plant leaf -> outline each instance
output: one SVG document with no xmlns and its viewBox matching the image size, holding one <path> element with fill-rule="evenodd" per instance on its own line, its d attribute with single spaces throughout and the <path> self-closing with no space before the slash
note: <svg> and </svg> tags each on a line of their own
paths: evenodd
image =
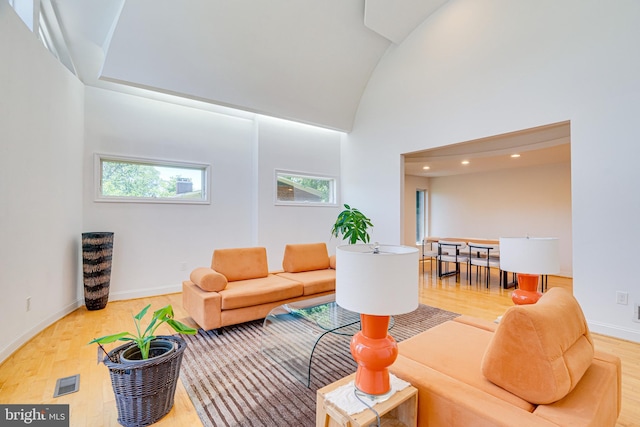
<svg viewBox="0 0 640 427">
<path fill-rule="evenodd" d="M 196 334 L 197 330 L 189 327 L 182 323 L 173 319 L 174 313 L 171 305 L 168 305 L 154 312 L 152 320 L 143 333 L 141 332 L 140 325 L 142 319 L 148 311 L 151 305 L 149 304 L 133 317 L 137 335 L 127 332 L 123 332 L 94 339 L 89 344 L 97 343 L 102 344 L 111 343 L 115 341 L 134 341 L 140 350 L 141 355 L 143 359 L 147 359 L 149 352 L 150 342 L 156 338 L 154 334 L 155 330 L 165 322 L 177 332 L 183 334 Z"/>
<path fill-rule="evenodd" d="M 119 340 L 124 341 L 130 341 L 134 339 L 130 338 L 124 338 L 130 336 L 134 336 L 128 332 L 121 332 L 121 333 L 110 335 L 104 336 L 93 340 L 88 343 L 89 344 L 97 343 L 100 344 L 106 344 L 114 342 Z"/>
<path fill-rule="evenodd" d="M 152 305 L 150 304 L 144 308 L 136 315 L 134 317 L 135 319 L 140 320 L 142 319 L 150 307 Z"/>
<path fill-rule="evenodd" d="M 169 319 L 168 321 L 167 319 L 167 324 L 171 326 L 176 332 L 183 334 L 189 334 L 193 335 L 197 333 L 197 329 L 192 328 L 174 319 Z"/>
<path fill-rule="evenodd" d="M 173 317 L 173 313 L 172 306 L 168 305 L 164 307 L 156 311 L 155 311 L 153 315 L 154 319 L 159 319 L 164 320 L 167 318 L 171 318 Z"/>
</svg>

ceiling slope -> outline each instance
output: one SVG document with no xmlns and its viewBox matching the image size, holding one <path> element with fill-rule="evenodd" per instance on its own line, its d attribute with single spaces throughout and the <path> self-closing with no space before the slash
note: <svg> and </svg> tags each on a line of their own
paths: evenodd
<svg viewBox="0 0 640 427">
<path fill-rule="evenodd" d="M 366 0 L 365 9 L 365 25 L 375 31 L 382 35 L 396 44 L 400 44 L 414 29 L 448 0 L 404 0 L 400 2 L 385 0 Z"/>
<path fill-rule="evenodd" d="M 78 74 L 85 84 L 125 92 L 138 88 L 182 97 L 344 131 L 350 131 L 363 92 L 374 69 L 392 41 L 398 43 L 445 0 L 410 0 L 392 3 L 378 0 L 233 0 L 135 0 L 51 0 Z M 144 91 L 146 97 L 153 92 Z"/>
<path fill-rule="evenodd" d="M 101 79 L 157 90 L 255 112 L 341 130 L 349 131 L 362 94 L 370 75 L 389 44 L 387 40 L 364 26 L 362 2 L 340 0 L 271 0 L 267 2 L 248 0 L 221 1 L 197 0 L 178 2 L 171 0 L 141 0 L 125 3 L 111 40 L 101 73 Z"/>
</svg>

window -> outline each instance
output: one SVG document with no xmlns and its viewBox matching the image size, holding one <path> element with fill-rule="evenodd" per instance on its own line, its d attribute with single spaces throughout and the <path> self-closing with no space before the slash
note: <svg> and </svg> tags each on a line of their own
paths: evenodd
<svg viewBox="0 0 640 427">
<path fill-rule="evenodd" d="M 323 205 L 336 206 L 336 178 L 330 177 L 276 170 L 276 198 L 275 203 L 281 205 Z"/>
<path fill-rule="evenodd" d="M 33 31 L 46 48 L 66 67 L 74 74 L 77 75 L 75 67 L 67 46 L 60 26 L 58 20 L 57 5 L 51 0 L 40 0 L 36 2 L 33 0 L 9 0 L 9 4 L 13 7 L 30 31 Z"/>
<path fill-rule="evenodd" d="M 416 190 L 416 240 L 417 244 L 421 244 L 424 238 L 427 237 L 427 227 L 428 223 L 427 208 L 427 190 Z"/>
<path fill-rule="evenodd" d="M 9 0 L 8 2 L 29 29 L 29 30 L 33 30 L 34 26 L 34 4 L 33 0 Z"/>
<path fill-rule="evenodd" d="M 172 203 L 209 203 L 208 179 L 210 166 L 203 164 L 112 156 L 95 154 L 96 201 Z"/>
</svg>

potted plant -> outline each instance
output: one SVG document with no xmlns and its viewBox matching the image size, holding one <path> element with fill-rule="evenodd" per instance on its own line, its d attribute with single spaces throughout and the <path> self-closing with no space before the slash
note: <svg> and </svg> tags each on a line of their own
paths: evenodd
<svg viewBox="0 0 640 427">
<path fill-rule="evenodd" d="M 144 426 L 153 424 L 169 412 L 173 406 L 175 389 L 177 383 L 182 356 L 186 347 L 186 341 L 177 335 L 169 336 L 154 335 L 159 326 L 166 323 L 179 334 L 196 334 L 197 330 L 175 320 L 172 306 L 168 305 L 154 312 L 149 325 L 143 329 L 141 322 L 151 306 L 147 305 L 134 317 L 135 333 L 123 332 L 94 339 L 88 344 L 97 343 L 106 355 L 102 361 L 109 369 L 118 411 L 118 422 L 125 426 Z M 101 345 L 123 340 L 127 343 L 107 353 Z"/>
<path fill-rule="evenodd" d="M 352 208 L 348 205 L 344 204 L 344 209 L 338 216 L 331 230 L 332 236 L 341 237 L 346 240 L 351 244 L 356 244 L 359 240 L 363 243 L 369 243 L 370 237 L 367 230 L 371 227 L 373 227 L 372 221 L 356 208 Z"/>
</svg>

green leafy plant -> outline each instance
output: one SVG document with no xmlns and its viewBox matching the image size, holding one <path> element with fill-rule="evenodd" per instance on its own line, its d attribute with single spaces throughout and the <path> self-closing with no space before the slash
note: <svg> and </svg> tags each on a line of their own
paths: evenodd
<svg viewBox="0 0 640 427">
<path fill-rule="evenodd" d="M 154 312 L 150 323 L 143 332 L 141 326 L 141 319 L 145 316 L 151 305 L 149 304 L 143 309 L 137 315 L 133 316 L 136 329 L 136 333 L 127 332 L 123 332 L 94 339 L 89 344 L 97 343 L 99 345 L 111 343 L 117 341 L 134 341 L 140 350 L 143 359 L 148 359 L 150 344 L 156 337 L 154 334 L 158 327 L 164 323 L 172 327 L 177 333 L 194 335 L 198 331 L 174 319 L 174 313 L 171 305 L 168 305 Z"/>
<path fill-rule="evenodd" d="M 333 236 L 338 237 L 342 236 L 343 239 L 348 241 L 350 244 L 354 244 L 359 241 L 364 243 L 368 243 L 370 239 L 367 229 L 373 226 L 372 221 L 356 208 L 352 208 L 348 205 L 344 204 L 345 209 L 338 216 L 335 223 L 332 228 L 331 232 Z"/>
</svg>

